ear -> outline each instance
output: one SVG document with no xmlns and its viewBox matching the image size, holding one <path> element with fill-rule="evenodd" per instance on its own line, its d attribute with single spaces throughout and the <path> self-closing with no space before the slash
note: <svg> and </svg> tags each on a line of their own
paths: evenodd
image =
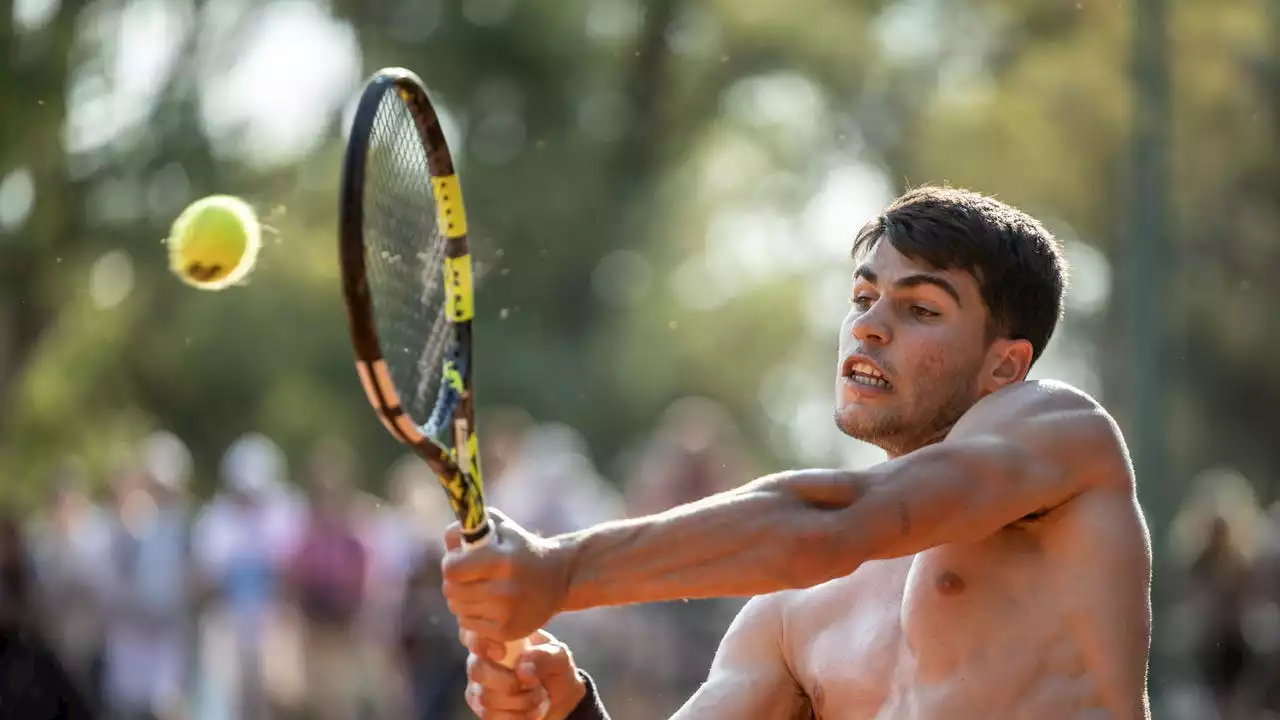
<svg viewBox="0 0 1280 720">
<path fill-rule="evenodd" d="M 1013 383 L 1024 380 L 1030 368 L 1034 352 L 1030 342 L 1024 339 L 997 339 L 991 345 L 988 351 L 986 366 L 982 378 L 983 389 L 987 392 L 993 392 Z"/>
</svg>

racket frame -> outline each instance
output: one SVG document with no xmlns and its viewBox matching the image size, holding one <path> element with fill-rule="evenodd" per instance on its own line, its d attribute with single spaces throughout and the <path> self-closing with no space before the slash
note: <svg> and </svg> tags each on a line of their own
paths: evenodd
<svg viewBox="0 0 1280 720">
<path fill-rule="evenodd" d="M 473 367 L 471 342 L 474 301 L 465 211 L 452 158 L 437 115 L 420 77 L 405 68 L 383 68 L 368 78 L 357 105 L 343 163 L 339 209 L 339 253 L 344 301 L 358 375 L 372 408 L 390 434 L 429 464 L 444 488 L 469 546 L 481 545 L 489 541 L 492 526 L 486 514 L 474 415 Z M 460 395 L 449 429 L 455 444 L 452 452 L 426 435 L 416 421 L 404 409 L 381 348 L 366 271 L 365 216 L 365 179 L 371 132 L 379 109 L 387 93 L 395 93 L 410 113 L 425 151 L 437 215 L 437 226 L 445 237 L 445 272 L 446 312 L 453 343 L 463 357 L 461 362 L 446 361 L 445 382 L 453 382 Z"/>
</svg>

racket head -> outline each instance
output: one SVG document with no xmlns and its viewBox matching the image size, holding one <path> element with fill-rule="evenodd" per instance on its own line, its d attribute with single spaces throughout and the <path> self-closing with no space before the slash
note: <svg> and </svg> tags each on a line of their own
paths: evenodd
<svg viewBox="0 0 1280 720">
<path fill-rule="evenodd" d="M 370 403 L 387 431 L 428 463 L 441 482 L 468 541 L 479 542 L 488 532 L 476 435 L 471 341 L 474 298 L 465 209 L 452 157 L 435 110 L 421 79 L 404 68 L 383 68 L 368 78 L 357 105 L 344 158 L 340 203 L 339 255 L 344 299 L 358 376 Z"/>
</svg>

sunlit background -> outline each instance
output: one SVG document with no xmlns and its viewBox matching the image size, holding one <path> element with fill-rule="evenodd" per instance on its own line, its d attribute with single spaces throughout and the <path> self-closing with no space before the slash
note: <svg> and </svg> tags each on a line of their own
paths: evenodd
<svg viewBox="0 0 1280 720">
<path fill-rule="evenodd" d="M 11 0 L 0 6 L 0 494 L 20 520 L 34 586 L 25 613 L 106 708 L 171 717 L 461 717 L 458 650 L 433 576 L 442 497 L 377 422 L 354 375 L 337 277 L 337 191 L 342 151 L 361 82 L 379 66 L 408 66 L 429 85 L 457 160 L 480 268 L 477 384 L 492 502 L 545 533 L 671 506 L 788 466 L 869 466 L 883 453 L 839 434 L 831 420 L 836 331 L 847 306 L 852 234 L 907 186 L 946 182 L 993 194 L 1039 217 L 1063 242 L 1073 270 L 1065 321 L 1032 375 L 1066 380 L 1100 397 L 1121 422 L 1133 452 L 1157 558 L 1152 693 L 1158 718 L 1280 718 L 1280 420 L 1280 345 L 1270 280 L 1280 268 L 1280 4 L 1273 0 L 1108 3 L 1011 0 L 558 0 L 333 0 Z M 667 717 L 697 685 L 737 604 L 712 602 L 584 613 L 556 619 L 619 719 Z M 186 203 L 213 192 L 245 196 L 267 225 L 267 244 L 249 283 L 217 294 L 191 290 L 168 273 L 163 237 Z M 350 621 L 316 630 L 285 578 L 291 534 L 320 496 L 342 502 L 366 551 L 363 596 Z M 134 597 L 138 564 L 98 561 L 124 538 L 191 550 L 144 562 L 154 597 Z M 168 634 L 140 632 L 131 604 L 167 606 Z M 237 516 L 233 499 L 248 494 L 270 508 L 271 522 Z M 243 581 L 239 539 L 251 537 L 259 575 Z M 303 700 L 340 684 L 327 716 Z M 261 592 L 243 606 L 241 580 Z"/>
</svg>

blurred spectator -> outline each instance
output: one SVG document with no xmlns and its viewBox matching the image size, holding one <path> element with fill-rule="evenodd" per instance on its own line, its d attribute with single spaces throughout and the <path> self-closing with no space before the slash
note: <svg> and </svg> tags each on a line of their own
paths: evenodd
<svg viewBox="0 0 1280 720">
<path fill-rule="evenodd" d="M 1211 529 L 1205 546 L 1188 570 L 1195 602 L 1200 611 L 1203 624 L 1192 647 L 1193 660 L 1201 680 L 1212 694 L 1221 716 L 1231 717 L 1230 708 L 1241 689 L 1247 663 L 1253 659 L 1243 631 L 1245 595 L 1249 573 L 1248 561 L 1236 541 L 1226 518 L 1219 516 L 1211 519 Z"/>
<path fill-rule="evenodd" d="M 1250 694 L 1262 720 L 1280 720 L 1280 501 L 1276 501 L 1267 511 L 1258 540 L 1258 552 L 1252 567 L 1252 601 L 1245 622 L 1245 634 L 1255 654 L 1255 664 L 1250 673 Z"/>
<path fill-rule="evenodd" d="M 521 445 L 536 423 L 526 411 L 515 407 L 503 406 L 484 411 L 478 422 L 480 449 L 482 460 L 482 471 L 485 475 L 486 488 L 491 489 L 497 487 L 508 468 L 519 454 Z"/>
<path fill-rule="evenodd" d="M 670 717 L 703 682 L 721 638 L 743 602 L 736 599 L 707 599 L 694 601 L 654 604 L 635 607 L 628 624 L 633 630 L 620 636 L 628 640 L 611 648 L 621 669 L 605 683 L 611 693 L 644 700 L 644 708 L 628 708 L 628 717 Z M 739 431 L 728 412 L 712 400 L 701 398 L 679 399 L 668 408 L 636 463 L 634 471 L 625 486 L 627 511 L 630 516 L 656 513 L 733 488 L 752 477 Z"/>
<path fill-rule="evenodd" d="M 454 520 L 446 498 L 436 478 L 422 460 L 414 456 L 406 456 L 393 465 L 388 474 L 389 493 L 393 502 L 390 520 L 400 530 L 399 539 L 404 542 L 405 577 L 399 617 L 399 646 L 410 691 L 410 717 L 416 720 L 445 720 L 470 716 L 463 701 L 466 654 L 459 642 L 455 619 L 449 612 L 441 590 L 440 562 L 444 548 L 442 540 L 443 529 Z"/>
<path fill-rule="evenodd" d="M 35 592 L 35 578 L 18 520 L 6 514 L 0 517 L 0 712 L 3 716 L 28 720 L 87 720 L 93 716 L 87 702 L 39 632 L 36 616 L 38 598 Z"/>
<path fill-rule="evenodd" d="M 601 477 L 589 457 L 584 439 L 575 429 L 559 423 L 543 423 L 525 433 L 511 455 L 501 464 L 502 470 L 492 489 L 485 488 L 490 503 L 530 530 L 546 536 L 567 532 L 620 517 L 622 513 L 622 501 L 616 489 Z"/>
<path fill-rule="evenodd" d="M 90 705 L 95 708 L 101 706 L 104 610 L 100 593 L 110 535 L 108 517 L 85 493 L 88 482 L 86 469 L 77 459 L 71 459 L 61 464 L 54 477 L 47 504 L 30 525 L 31 549 L 39 596 L 38 606 L 43 634 Z"/>
<path fill-rule="evenodd" d="M 1254 672 L 1262 660 L 1248 626 L 1257 601 L 1254 565 L 1265 521 L 1251 485 L 1234 471 L 1212 470 L 1197 476 L 1174 525 L 1175 550 L 1182 560 L 1185 583 L 1181 613 L 1187 620 L 1180 628 L 1197 684 L 1204 698 L 1195 712 L 1196 716 L 1226 720 L 1257 717 L 1258 690 Z"/>
<path fill-rule="evenodd" d="M 379 690 L 379 716 L 404 718 L 412 715 L 413 691 L 410 685 L 411 663 L 404 647 L 407 592 L 418 563 L 422 562 L 429 543 L 438 543 L 440 534 L 452 517 L 438 483 L 424 462 L 413 454 L 395 463 L 387 475 L 387 503 L 371 495 L 362 496 L 359 527 L 369 552 L 368 577 L 365 601 L 362 608 L 361 627 L 369 648 L 368 658 L 372 675 Z M 435 516 L 422 512 L 423 503 L 432 503 L 443 511 Z"/>
<path fill-rule="evenodd" d="M 214 716 L 253 720 L 267 717 L 269 702 L 269 677 L 289 677 L 296 658 L 296 644 L 289 631 L 288 614 L 279 606 L 279 576 L 296 540 L 299 520 L 297 507 L 282 489 L 286 481 L 287 464 L 283 452 L 270 439 L 256 433 L 240 437 L 224 454 L 220 468 L 224 490 L 197 516 L 192 539 L 192 552 L 207 605 L 201 619 L 201 705 Z"/>
<path fill-rule="evenodd" d="M 676 401 L 667 409 L 639 459 L 636 469 L 625 485 L 627 514 L 632 517 L 654 513 L 731 489 L 755 477 L 749 467 L 740 432 L 727 411 L 713 400 L 691 397 Z"/>
<path fill-rule="evenodd" d="M 5 628 L 30 635 L 37 634 L 37 597 L 35 593 L 35 578 L 32 568 L 31 558 L 26 546 L 19 523 L 7 512 L 0 516 L 0 622 Z"/>
<path fill-rule="evenodd" d="M 220 459 L 220 490 L 188 520 L 186 488 L 193 460 L 178 437 L 158 432 L 114 467 L 110 479 L 113 501 L 109 510 L 98 510 L 78 488 L 86 482 L 69 464 L 31 534 L 42 600 L 21 607 L 45 606 L 42 618 L 85 686 L 91 687 L 94 648 L 105 642 L 104 678 L 110 718 L 165 718 L 183 715 L 176 702 L 185 689 L 186 716 L 196 720 L 294 718 L 457 720 L 471 716 L 464 703 L 465 655 L 439 585 L 443 529 L 455 520 L 438 480 L 418 457 L 406 454 L 387 471 L 386 502 L 360 491 L 353 448 L 332 438 L 318 442 L 307 460 L 303 492 L 288 479 L 285 455 L 270 439 L 256 433 L 239 437 Z M 655 512 L 732 487 L 750 476 L 738 431 L 722 408 L 704 399 L 674 402 L 635 460 L 625 499 L 597 470 L 578 431 L 558 423 L 536 424 L 525 412 L 508 407 L 486 413 L 482 449 L 489 502 L 542 534 L 565 532 L 632 513 Z M 699 685 L 737 602 L 703 601 L 639 607 L 607 608 L 558 616 L 550 625 L 595 672 L 604 694 L 616 698 L 618 720 L 666 717 Z M 31 582 L 15 580 L 1 598 L 30 595 Z M 28 657 L 38 657 L 38 644 L 26 639 Z"/>
<path fill-rule="evenodd" d="M 187 521 L 183 499 L 192 464 L 184 443 L 169 433 L 157 433 L 147 438 L 137 452 L 118 468 L 112 480 L 116 507 L 110 523 L 109 562 L 104 565 L 103 593 L 107 612 L 105 640 L 104 686 L 107 705 L 117 718 L 149 718 L 176 717 L 185 694 L 188 659 Z"/>
<path fill-rule="evenodd" d="M 350 483 L 352 464 L 349 449 L 332 442 L 319 445 L 310 465 L 310 513 L 289 564 L 287 576 L 288 597 L 297 604 L 303 623 L 303 652 L 305 671 L 307 716 L 318 720 L 354 718 L 361 715 L 367 690 L 368 671 L 362 640 L 357 634 L 356 622 L 364 602 L 369 555 L 353 524 Z"/>
</svg>

